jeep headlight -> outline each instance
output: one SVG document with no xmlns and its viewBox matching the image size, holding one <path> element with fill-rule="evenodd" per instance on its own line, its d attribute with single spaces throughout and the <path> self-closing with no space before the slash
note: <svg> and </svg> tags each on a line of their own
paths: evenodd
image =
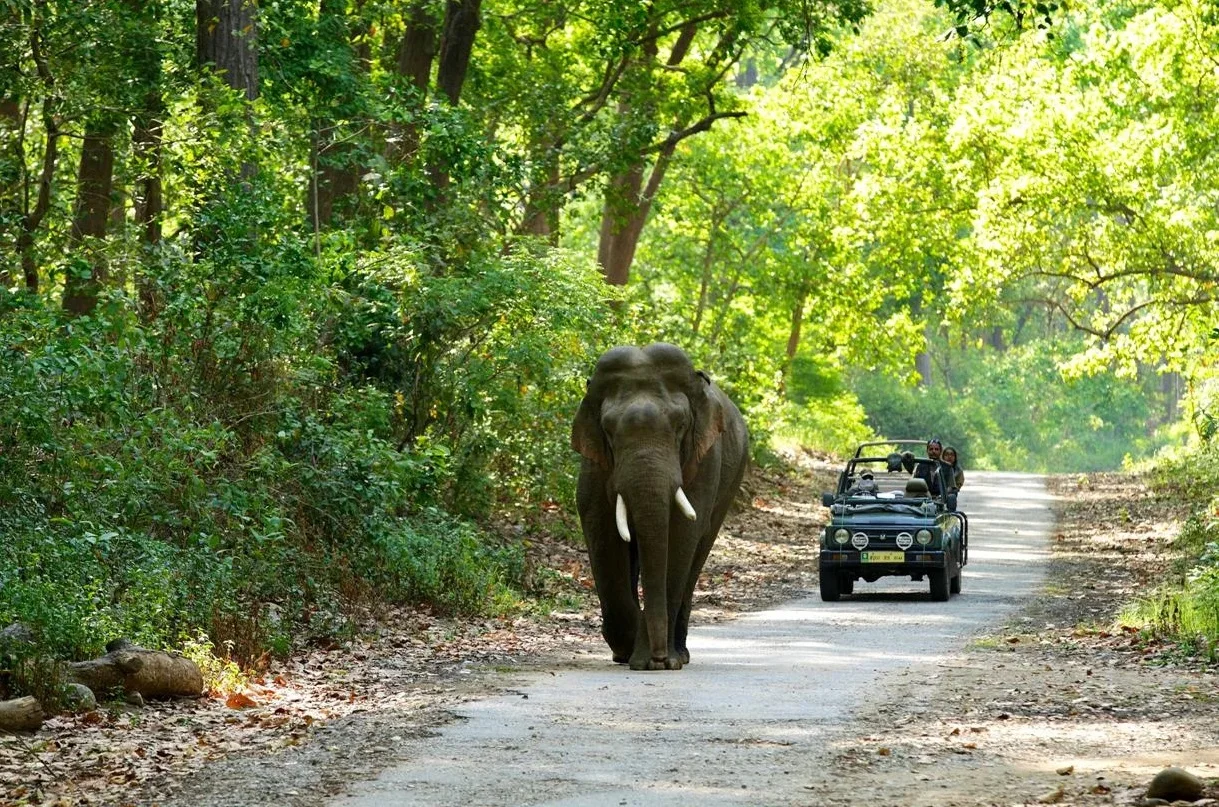
<svg viewBox="0 0 1219 807">
<path fill-rule="evenodd" d="M 843 528 L 840 528 L 834 532 L 834 538 L 835 542 L 841 545 L 846 544 L 849 539 L 849 531 Z"/>
<path fill-rule="evenodd" d="M 920 529 L 916 534 L 915 538 L 921 546 L 927 546 L 931 541 L 933 536 L 930 530 L 924 529 Z"/>
</svg>

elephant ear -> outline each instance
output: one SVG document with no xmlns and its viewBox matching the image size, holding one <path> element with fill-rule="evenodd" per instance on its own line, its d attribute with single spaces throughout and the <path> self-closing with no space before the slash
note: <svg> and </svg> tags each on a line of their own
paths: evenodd
<svg viewBox="0 0 1219 807">
<path fill-rule="evenodd" d="M 579 407 L 573 424 L 572 435 L 572 448 L 583 456 L 608 469 L 611 465 L 604 437 L 600 427 L 600 402 L 587 392 Z"/>
<path fill-rule="evenodd" d="M 703 371 L 693 372 L 686 393 L 690 403 L 693 420 L 688 440 L 688 453 L 682 469 L 683 484 L 689 485 L 697 475 L 701 461 L 714 446 L 725 429 L 725 412 L 719 391 Z"/>
</svg>

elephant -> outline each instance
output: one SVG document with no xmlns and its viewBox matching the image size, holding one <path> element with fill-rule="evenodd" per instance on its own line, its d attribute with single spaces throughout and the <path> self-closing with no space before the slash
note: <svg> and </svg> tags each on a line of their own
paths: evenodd
<svg viewBox="0 0 1219 807">
<path fill-rule="evenodd" d="M 572 448 L 583 456 L 577 487 L 577 505 L 602 616 L 602 633 L 616 663 L 628 663 L 632 670 L 680 670 L 690 659 L 686 643 L 694 586 L 745 474 L 749 453 L 749 436 L 744 418 L 730 399 L 676 345 L 657 343 L 645 347 L 621 346 L 608 350 L 598 360 L 572 425 Z M 642 611 L 638 583 L 642 582 Z"/>
</svg>

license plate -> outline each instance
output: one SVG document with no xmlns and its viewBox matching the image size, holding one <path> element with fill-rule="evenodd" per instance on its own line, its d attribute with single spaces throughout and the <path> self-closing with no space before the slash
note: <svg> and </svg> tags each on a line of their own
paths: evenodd
<svg viewBox="0 0 1219 807">
<path fill-rule="evenodd" d="M 878 551 L 868 552 L 861 552 L 860 559 L 862 563 L 901 563 L 905 561 L 905 553 L 900 551 Z"/>
</svg>

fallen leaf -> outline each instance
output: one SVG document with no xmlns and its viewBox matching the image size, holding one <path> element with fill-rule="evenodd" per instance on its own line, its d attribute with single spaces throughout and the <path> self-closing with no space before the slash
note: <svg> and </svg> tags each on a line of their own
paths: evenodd
<svg viewBox="0 0 1219 807">
<path fill-rule="evenodd" d="M 226 706 L 232 709 L 240 709 L 254 707 L 258 705 L 253 699 L 242 693 L 232 693 L 226 700 Z"/>
<path fill-rule="evenodd" d="M 1056 804 L 1062 801 L 1065 794 L 1065 788 L 1060 785 L 1056 789 L 1045 794 L 1038 799 L 1036 803 L 1043 804 Z"/>
</svg>

